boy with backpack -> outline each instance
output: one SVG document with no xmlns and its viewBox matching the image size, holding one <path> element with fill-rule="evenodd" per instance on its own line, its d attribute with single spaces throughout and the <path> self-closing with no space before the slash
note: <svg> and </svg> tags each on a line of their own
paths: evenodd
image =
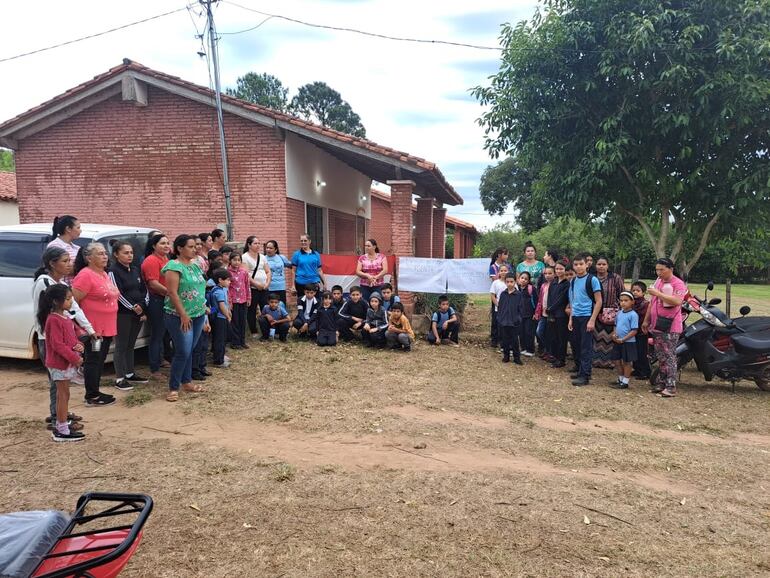
<svg viewBox="0 0 770 578">
<path fill-rule="evenodd" d="M 580 253 L 573 260 L 572 266 L 575 272 L 575 278 L 570 282 L 569 301 L 571 310 L 568 324 L 568 328 L 573 332 L 575 365 L 574 372 L 571 376 L 573 386 L 584 386 L 589 384 L 591 378 L 593 355 L 593 333 L 597 317 L 602 307 L 602 295 L 600 281 L 593 275 L 588 273 L 585 255 Z"/>
</svg>

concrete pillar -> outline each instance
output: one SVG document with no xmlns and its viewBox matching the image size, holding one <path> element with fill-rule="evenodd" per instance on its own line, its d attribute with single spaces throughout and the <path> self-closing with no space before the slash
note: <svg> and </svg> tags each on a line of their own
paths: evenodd
<svg viewBox="0 0 770 578">
<path fill-rule="evenodd" d="M 418 198 L 415 219 L 415 230 L 416 238 L 415 243 L 416 247 L 415 256 L 419 257 L 430 258 L 435 256 L 440 259 L 444 255 L 435 255 L 433 245 L 433 198 Z"/>
<path fill-rule="evenodd" d="M 433 209 L 433 235 L 432 233 L 433 241 L 433 258 L 445 258 L 445 241 L 446 219 L 447 209 L 437 207 Z"/>
<path fill-rule="evenodd" d="M 416 185 L 414 181 L 408 180 L 400 180 L 396 181 L 386 181 L 391 188 L 391 215 L 392 253 L 398 256 L 414 256 L 412 244 L 412 194 Z"/>
</svg>

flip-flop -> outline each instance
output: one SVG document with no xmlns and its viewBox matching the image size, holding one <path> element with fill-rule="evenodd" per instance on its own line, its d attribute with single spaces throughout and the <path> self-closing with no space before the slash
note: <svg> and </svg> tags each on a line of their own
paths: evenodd
<svg viewBox="0 0 770 578">
<path fill-rule="evenodd" d="M 676 392 L 675 391 L 671 391 L 667 389 L 664 389 L 659 395 L 664 398 L 672 398 L 676 396 Z"/>
<path fill-rule="evenodd" d="M 199 384 L 182 384 L 182 390 L 188 393 L 201 393 L 206 391 L 204 387 Z"/>
<path fill-rule="evenodd" d="M 174 402 L 178 401 L 178 391 L 169 391 L 167 395 L 166 396 L 166 401 L 170 402 Z"/>
</svg>

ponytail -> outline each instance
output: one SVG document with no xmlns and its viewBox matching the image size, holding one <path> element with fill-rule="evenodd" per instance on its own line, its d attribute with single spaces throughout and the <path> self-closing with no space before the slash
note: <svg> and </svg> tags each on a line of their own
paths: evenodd
<svg viewBox="0 0 770 578">
<path fill-rule="evenodd" d="M 49 286 L 40 296 L 37 311 L 37 319 L 42 331 L 44 329 L 48 317 L 53 311 L 55 305 L 61 307 L 71 291 L 69 287 L 63 284 L 56 283 Z"/>
</svg>

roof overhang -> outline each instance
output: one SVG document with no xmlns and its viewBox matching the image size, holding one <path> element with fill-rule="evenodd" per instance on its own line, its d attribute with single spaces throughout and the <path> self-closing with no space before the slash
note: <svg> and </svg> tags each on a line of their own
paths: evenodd
<svg viewBox="0 0 770 578">
<path fill-rule="evenodd" d="M 358 171 L 379 182 L 391 180 L 412 180 L 416 183 L 415 194 L 433 198 L 448 205 L 463 204 L 463 199 L 446 180 L 440 170 L 432 163 L 369 141 L 334 131 L 291 116 L 231 97 L 222 95 L 223 111 L 275 130 L 291 132 L 317 146 Z M 147 106 L 147 87 L 153 87 L 211 107 L 216 107 L 215 94 L 209 89 L 128 61 L 122 65 L 0 125 L 0 145 L 16 150 L 23 139 L 65 120 L 98 103 L 121 94 L 124 101 L 131 102 L 138 106 Z"/>
</svg>

